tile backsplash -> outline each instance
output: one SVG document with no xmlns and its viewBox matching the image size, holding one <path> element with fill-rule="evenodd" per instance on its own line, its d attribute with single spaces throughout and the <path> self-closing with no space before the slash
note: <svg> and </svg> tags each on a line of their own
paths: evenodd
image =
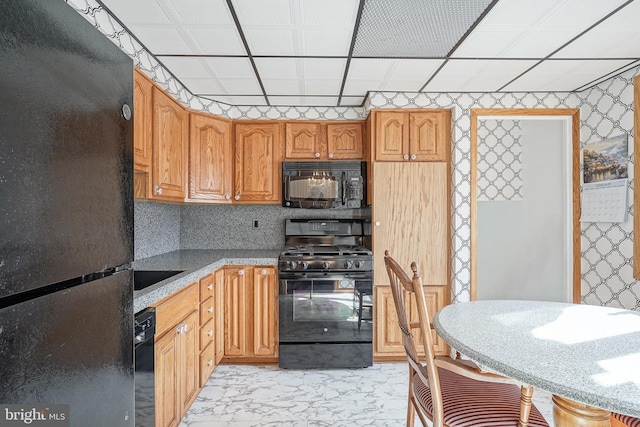
<svg viewBox="0 0 640 427">
<path fill-rule="evenodd" d="M 148 202 L 135 202 L 135 260 L 179 249 L 281 249 L 284 244 L 284 224 L 286 219 L 295 218 L 339 218 L 370 217 L 370 209 L 321 210 L 285 208 L 277 205 L 178 205 Z"/>
<path fill-rule="evenodd" d="M 165 204 L 146 202 L 140 202 L 136 201 L 134 204 L 134 235 L 135 239 L 134 248 L 134 259 L 136 260 L 180 249 L 180 223 L 181 205 Z"/>
</svg>

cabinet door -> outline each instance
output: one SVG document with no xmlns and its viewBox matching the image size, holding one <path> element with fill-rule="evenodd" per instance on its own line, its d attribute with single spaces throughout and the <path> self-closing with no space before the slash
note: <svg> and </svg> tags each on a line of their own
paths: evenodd
<svg viewBox="0 0 640 427">
<path fill-rule="evenodd" d="M 155 343 L 155 406 L 156 420 L 155 425 L 159 427 L 172 427 L 177 426 L 180 421 L 180 415 L 176 397 L 178 390 L 178 336 L 177 332 L 171 331 L 164 337 Z"/>
<path fill-rule="evenodd" d="M 372 204 L 372 231 L 374 262 L 374 284 L 388 285 L 384 259 L 385 250 L 389 250 L 393 257 L 406 272 L 413 261 L 418 263 L 421 276 L 425 285 L 449 286 L 449 251 L 450 247 L 448 165 L 443 162 L 375 162 L 373 166 L 374 192 Z"/>
<path fill-rule="evenodd" d="M 225 337 L 224 356 L 244 356 L 248 355 L 248 343 L 251 342 L 250 335 L 250 319 L 248 310 L 251 294 L 250 289 L 247 278 L 246 269 L 243 267 L 226 267 L 224 271 L 224 292 L 225 304 L 224 311 Z"/>
<path fill-rule="evenodd" d="M 318 123 L 286 123 L 285 128 L 285 159 L 303 159 L 310 160 L 319 159 L 326 156 L 324 150 L 322 126 Z"/>
<path fill-rule="evenodd" d="M 180 418 L 185 414 L 196 397 L 199 390 L 199 340 L 198 313 L 194 312 L 182 322 L 179 337 L 179 366 L 178 370 L 179 376 L 178 380 L 179 388 L 178 393 L 180 413 Z"/>
<path fill-rule="evenodd" d="M 390 286 L 376 286 L 374 289 L 374 295 L 375 299 L 374 308 L 375 312 L 374 317 L 374 357 L 379 358 L 386 358 L 401 359 L 407 356 L 406 354 L 402 339 L 402 333 L 399 327 L 397 314 Z"/>
<path fill-rule="evenodd" d="M 206 114 L 196 113 L 191 112 L 190 117 L 189 150 L 189 199 L 197 201 L 217 201 L 231 204 L 232 180 L 233 176 L 232 169 L 233 165 L 231 139 L 231 121 Z"/>
<path fill-rule="evenodd" d="M 392 111 L 380 111 L 375 112 L 376 118 L 375 143 L 375 153 L 374 157 L 376 161 L 404 161 L 409 159 L 409 146 L 408 141 L 409 137 L 408 126 L 408 113 Z"/>
<path fill-rule="evenodd" d="M 361 123 L 349 123 L 347 124 L 327 124 L 327 149 L 328 153 L 327 157 L 330 159 L 363 159 L 363 143 L 362 139 L 363 127 Z"/>
<path fill-rule="evenodd" d="M 276 204 L 280 202 L 281 186 L 281 172 L 282 150 L 281 124 L 243 124 L 237 123 L 235 127 L 235 188 L 234 201 L 239 202 L 262 203 L 271 203 Z"/>
<path fill-rule="evenodd" d="M 214 273 L 215 281 L 214 290 L 215 288 L 214 302 L 215 306 L 214 327 L 215 360 L 215 365 L 219 364 L 224 355 L 225 337 L 225 329 L 224 325 L 225 317 L 225 295 L 224 290 L 225 286 L 224 279 L 224 269 L 219 269 Z"/>
<path fill-rule="evenodd" d="M 152 198 L 177 201 L 183 201 L 186 195 L 187 179 L 186 168 L 187 164 L 188 124 L 188 114 L 182 106 L 155 86 L 153 92 L 153 164 L 152 168 L 153 184 Z"/>
<path fill-rule="evenodd" d="M 152 96 L 153 83 L 138 69 L 134 68 L 134 169 L 145 172 L 149 172 L 151 165 L 152 141 L 152 113 L 153 109 Z"/>
<path fill-rule="evenodd" d="M 275 268 L 271 267 L 254 267 L 253 282 L 253 326 L 254 330 L 253 339 L 253 354 L 257 356 L 277 356 L 277 318 L 278 294 Z"/>
<path fill-rule="evenodd" d="M 410 117 L 409 146 L 410 154 L 410 160 L 417 161 L 446 161 L 448 157 L 445 147 L 448 147 L 447 139 L 450 134 L 450 113 L 447 111 L 434 111 L 432 112 L 411 112 Z"/>
</svg>

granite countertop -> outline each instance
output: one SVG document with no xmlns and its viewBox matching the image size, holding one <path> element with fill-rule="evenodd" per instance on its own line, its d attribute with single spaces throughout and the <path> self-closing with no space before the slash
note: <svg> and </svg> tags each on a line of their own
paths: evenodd
<svg viewBox="0 0 640 427">
<path fill-rule="evenodd" d="M 439 311 L 434 318 L 434 326 L 439 335 L 456 350 L 490 370 L 566 398 L 592 406 L 637 417 L 640 416 L 640 352 L 640 312 L 592 305 L 533 301 L 492 301 L 488 300 L 452 304 Z"/>
<path fill-rule="evenodd" d="M 244 250 L 230 249 L 228 250 L 179 250 L 139 260 L 133 262 L 132 266 L 134 270 L 183 270 L 183 272 L 155 284 L 139 291 L 134 291 L 134 314 L 205 276 L 226 265 L 277 265 L 278 257 L 280 250 Z"/>
</svg>

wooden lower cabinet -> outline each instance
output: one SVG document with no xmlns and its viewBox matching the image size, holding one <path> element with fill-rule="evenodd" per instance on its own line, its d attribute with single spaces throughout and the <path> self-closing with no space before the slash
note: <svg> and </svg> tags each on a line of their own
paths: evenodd
<svg viewBox="0 0 640 427">
<path fill-rule="evenodd" d="M 224 278 L 224 296 L 225 300 L 224 315 L 225 334 L 224 361 L 263 362 L 275 362 L 278 356 L 277 341 L 277 278 L 276 269 L 271 266 L 236 266 L 225 267 Z"/>
<path fill-rule="evenodd" d="M 225 314 L 225 295 L 224 290 L 225 286 L 224 277 L 224 269 L 221 268 L 214 273 L 215 305 L 214 328 L 215 328 L 214 345 L 215 365 L 218 365 L 221 361 L 224 355 L 225 335 L 224 318 Z"/>
<path fill-rule="evenodd" d="M 378 361 L 395 360 L 404 360 L 406 355 L 402 340 L 402 333 L 399 327 L 397 314 L 390 286 L 375 286 L 374 291 L 375 302 L 374 307 L 375 312 L 374 317 L 374 359 Z M 425 296 L 430 319 L 432 322 L 436 312 L 448 304 L 448 286 L 424 286 Z M 443 339 L 432 329 L 433 342 L 436 355 L 449 355 L 449 349 Z M 410 317 L 412 321 L 418 321 L 418 314 L 416 304 L 412 297 L 410 304 Z M 418 350 L 420 355 L 424 355 L 424 351 L 419 343 Z"/>
<path fill-rule="evenodd" d="M 156 315 L 157 337 L 155 345 L 155 352 L 156 426 L 161 427 L 177 426 L 199 392 L 199 330 L 198 289 L 197 284 L 193 283 L 180 291 L 161 301 L 156 307 Z"/>
<path fill-rule="evenodd" d="M 200 318 L 199 349 L 199 365 L 200 379 L 199 384 L 202 388 L 215 368 L 214 346 L 214 340 L 217 332 L 215 328 L 214 315 L 215 317 L 215 277 L 212 273 L 200 279 L 200 310 L 199 308 Z"/>
</svg>

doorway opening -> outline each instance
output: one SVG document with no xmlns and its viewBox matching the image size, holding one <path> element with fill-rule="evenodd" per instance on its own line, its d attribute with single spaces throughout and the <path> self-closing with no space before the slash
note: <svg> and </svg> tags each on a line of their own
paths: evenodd
<svg viewBox="0 0 640 427">
<path fill-rule="evenodd" d="M 497 110 L 471 109 L 471 299 L 527 299 L 580 302 L 579 155 L 579 111 L 575 109 L 513 109 Z"/>
</svg>

